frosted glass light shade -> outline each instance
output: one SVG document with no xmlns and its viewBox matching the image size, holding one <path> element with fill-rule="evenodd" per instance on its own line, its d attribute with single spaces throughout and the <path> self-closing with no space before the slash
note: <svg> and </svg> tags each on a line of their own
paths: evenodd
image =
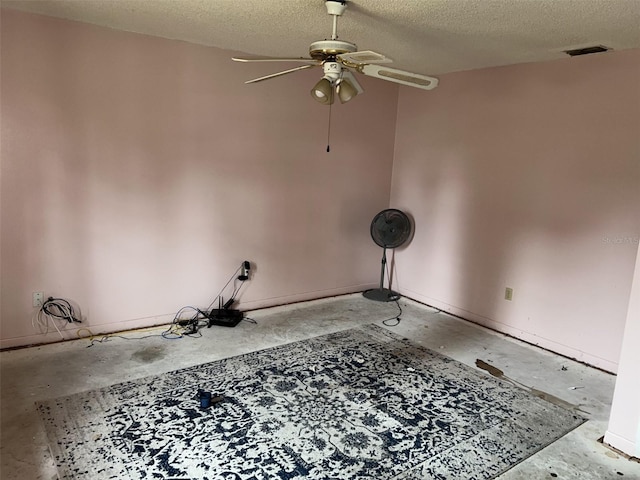
<svg viewBox="0 0 640 480">
<path fill-rule="evenodd" d="M 354 86 L 353 86 L 349 80 L 343 80 L 337 85 L 336 89 L 340 102 L 344 104 L 350 100 L 358 94 L 358 92 Z"/>
<path fill-rule="evenodd" d="M 327 105 L 332 104 L 334 100 L 333 90 L 333 86 L 331 82 L 326 78 L 322 78 L 313 88 L 311 91 L 311 95 L 314 99 L 320 103 Z"/>
</svg>

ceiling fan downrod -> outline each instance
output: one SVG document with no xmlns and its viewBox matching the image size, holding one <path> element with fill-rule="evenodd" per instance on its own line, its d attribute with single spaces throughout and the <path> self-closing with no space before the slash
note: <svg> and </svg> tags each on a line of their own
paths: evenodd
<svg viewBox="0 0 640 480">
<path fill-rule="evenodd" d="M 338 38 L 337 33 L 337 27 L 338 17 L 343 14 L 347 7 L 346 1 L 342 0 L 327 0 L 325 3 L 326 8 L 329 15 L 333 16 L 333 24 L 331 40 L 335 40 Z"/>
</svg>

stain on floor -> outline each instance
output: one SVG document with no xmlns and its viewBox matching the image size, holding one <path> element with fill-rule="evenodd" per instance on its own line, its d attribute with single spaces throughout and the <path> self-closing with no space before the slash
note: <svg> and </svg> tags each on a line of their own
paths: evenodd
<svg viewBox="0 0 640 480">
<path fill-rule="evenodd" d="M 158 346 L 154 346 L 141 349 L 132 354 L 131 358 L 136 361 L 143 363 L 152 363 L 166 356 L 164 348 Z"/>
</svg>

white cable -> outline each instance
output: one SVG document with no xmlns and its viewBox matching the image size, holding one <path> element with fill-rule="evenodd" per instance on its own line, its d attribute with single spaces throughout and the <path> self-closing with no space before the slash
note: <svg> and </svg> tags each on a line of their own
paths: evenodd
<svg viewBox="0 0 640 480">
<path fill-rule="evenodd" d="M 56 323 L 56 319 L 48 315 L 47 316 L 51 321 L 51 322 L 63 340 L 64 340 L 64 337 L 57 325 Z M 47 324 L 48 326 L 48 321 Z"/>
</svg>

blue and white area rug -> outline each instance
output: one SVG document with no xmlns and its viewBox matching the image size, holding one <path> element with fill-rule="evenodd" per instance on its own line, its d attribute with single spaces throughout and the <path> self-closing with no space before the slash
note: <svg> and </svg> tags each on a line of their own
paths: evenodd
<svg viewBox="0 0 640 480">
<path fill-rule="evenodd" d="M 148 378 L 44 402 L 38 405 L 62 479 L 178 480 L 349 479 L 393 480 L 443 479 L 490 479 L 499 475 L 584 422 L 572 412 L 545 401 L 507 383 L 424 348 L 373 324 Z M 224 398 L 203 410 L 197 395 L 198 388 Z"/>
</svg>

